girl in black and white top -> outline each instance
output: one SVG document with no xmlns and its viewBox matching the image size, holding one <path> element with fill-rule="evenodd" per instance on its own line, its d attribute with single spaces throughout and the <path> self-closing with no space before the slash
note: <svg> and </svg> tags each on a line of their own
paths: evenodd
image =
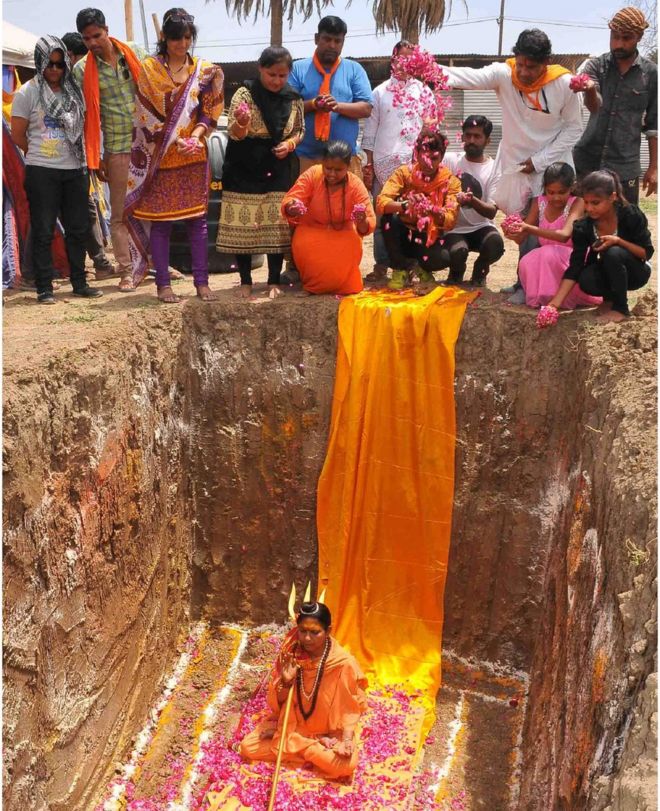
<svg viewBox="0 0 660 811">
<path fill-rule="evenodd" d="M 627 297 L 628 291 L 642 288 L 650 278 L 651 268 L 647 261 L 652 257 L 654 250 L 646 216 L 636 205 L 629 204 L 623 194 L 618 176 L 610 170 L 600 170 L 587 175 L 580 185 L 586 216 L 574 223 L 572 236 L 573 248 L 569 265 L 555 295 L 548 306 L 559 308 L 576 283 L 587 294 L 603 297 L 604 301 L 600 308 L 599 319 L 603 321 L 620 322 L 630 315 Z"/>
</svg>

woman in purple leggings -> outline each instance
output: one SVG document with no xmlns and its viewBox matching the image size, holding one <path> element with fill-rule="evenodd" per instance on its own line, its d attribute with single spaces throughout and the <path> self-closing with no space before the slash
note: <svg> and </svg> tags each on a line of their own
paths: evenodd
<svg viewBox="0 0 660 811">
<path fill-rule="evenodd" d="M 218 66 L 190 55 L 189 51 L 197 36 L 194 18 L 179 7 L 165 12 L 157 55 L 146 58 L 142 65 L 137 89 L 133 139 L 125 211 L 130 236 L 133 265 L 133 284 L 138 285 L 146 273 L 148 254 L 152 257 L 159 301 L 175 304 L 181 300 L 172 290 L 168 271 L 170 236 L 174 221 L 185 221 L 191 246 L 193 279 L 199 297 L 205 300 L 213 298 L 208 282 L 207 213 L 208 195 L 208 163 L 204 136 L 215 128 L 223 107 L 223 74 Z"/>
</svg>

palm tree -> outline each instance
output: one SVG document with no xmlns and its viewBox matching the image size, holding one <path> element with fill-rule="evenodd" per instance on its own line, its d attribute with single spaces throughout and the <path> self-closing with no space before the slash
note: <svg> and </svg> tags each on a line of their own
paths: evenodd
<svg viewBox="0 0 660 811">
<path fill-rule="evenodd" d="M 401 31 L 401 38 L 418 44 L 421 30 L 428 34 L 441 28 L 444 22 L 446 11 L 451 9 L 451 1 L 448 9 L 444 0 L 373 0 L 373 12 L 376 23 L 377 32 L 382 33 L 386 31 Z"/>
<path fill-rule="evenodd" d="M 252 15 L 254 20 L 261 15 L 266 15 L 270 10 L 271 22 L 271 30 L 270 45 L 282 46 L 283 18 L 286 13 L 290 29 L 295 15 L 301 15 L 305 21 L 311 17 L 315 11 L 321 17 L 321 10 L 329 4 L 332 0 L 225 0 L 228 13 L 235 16 L 239 22 L 246 20 Z"/>
</svg>

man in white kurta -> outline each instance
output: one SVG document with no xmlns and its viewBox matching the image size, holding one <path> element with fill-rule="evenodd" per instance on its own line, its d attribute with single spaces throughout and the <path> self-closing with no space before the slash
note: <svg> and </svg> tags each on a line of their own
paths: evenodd
<svg viewBox="0 0 660 811">
<path fill-rule="evenodd" d="M 553 162 L 564 162 L 573 166 L 572 150 L 583 130 L 580 98 L 569 88 L 570 72 L 560 66 L 550 64 L 551 44 L 545 33 L 537 29 L 522 31 L 513 50 L 515 56 L 504 63 L 495 63 L 480 69 L 443 67 L 448 75 L 450 87 L 465 90 L 494 90 L 502 108 L 502 137 L 496 157 L 496 169 L 503 174 L 495 201 L 499 207 L 508 214 L 524 210 L 529 200 L 542 192 L 543 171 Z"/>
</svg>

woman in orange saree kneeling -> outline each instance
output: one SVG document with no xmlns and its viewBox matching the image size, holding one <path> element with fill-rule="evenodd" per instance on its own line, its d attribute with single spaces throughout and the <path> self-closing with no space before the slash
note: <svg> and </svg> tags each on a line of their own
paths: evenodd
<svg viewBox="0 0 660 811">
<path fill-rule="evenodd" d="M 305 291 L 315 294 L 332 293 L 346 295 L 360 292 L 363 288 L 360 266 L 363 237 L 374 231 L 376 222 L 375 215 L 369 194 L 361 179 L 348 171 L 352 155 L 350 146 L 342 141 L 332 141 L 325 148 L 321 165 L 313 166 L 301 174 L 282 201 L 281 212 L 294 228 L 292 240 L 292 253 Z"/>
<path fill-rule="evenodd" d="M 240 743 L 240 753 L 247 760 L 276 761 L 281 735 L 285 736 L 282 762 L 289 766 L 312 764 L 323 777 L 336 778 L 352 775 L 356 767 L 358 758 L 356 729 L 360 716 L 366 707 L 365 693 L 366 681 L 356 660 L 330 636 L 331 618 L 329 609 L 322 603 L 303 603 L 297 619 L 297 632 L 281 651 L 268 683 L 268 700 L 269 714 Z M 283 731 L 284 711 L 289 689 L 294 691 L 287 729 Z"/>
</svg>

